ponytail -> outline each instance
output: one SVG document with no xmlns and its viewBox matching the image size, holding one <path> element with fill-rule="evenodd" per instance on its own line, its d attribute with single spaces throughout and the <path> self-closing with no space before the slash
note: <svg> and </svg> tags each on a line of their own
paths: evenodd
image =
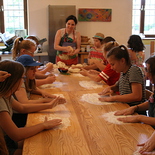
<svg viewBox="0 0 155 155">
<path fill-rule="evenodd" d="M 12 50 L 13 58 L 14 61 L 19 55 L 20 53 L 20 44 L 23 40 L 22 36 L 21 38 L 18 37 L 14 42 Z"/>
</svg>

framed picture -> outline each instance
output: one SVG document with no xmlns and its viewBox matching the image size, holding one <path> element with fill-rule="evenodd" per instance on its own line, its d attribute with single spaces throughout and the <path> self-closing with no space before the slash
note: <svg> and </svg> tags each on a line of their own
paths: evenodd
<svg viewBox="0 0 155 155">
<path fill-rule="evenodd" d="M 97 21 L 106 22 L 110 22 L 111 20 L 112 13 L 112 9 L 87 9 L 87 8 L 85 9 L 81 8 L 83 9 L 79 9 L 78 12 L 78 20 L 81 21 Z"/>
</svg>

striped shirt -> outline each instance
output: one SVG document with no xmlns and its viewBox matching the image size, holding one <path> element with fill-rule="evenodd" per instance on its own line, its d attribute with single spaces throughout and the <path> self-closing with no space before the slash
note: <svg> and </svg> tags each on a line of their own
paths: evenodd
<svg viewBox="0 0 155 155">
<path fill-rule="evenodd" d="M 119 81 L 116 83 L 117 84 L 115 85 L 119 87 L 119 91 L 120 95 L 129 94 L 133 93 L 132 92 L 131 84 L 133 83 L 137 83 L 142 84 L 142 90 L 138 90 L 141 91 L 142 91 L 142 97 L 141 101 L 130 102 L 126 103 L 129 104 L 131 106 L 139 104 L 145 101 L 145 90 L 144 77 L 142 72 L 140 68 L 136 66 L 132 65 L 126 73 L 121 73 L 121 74 Z"/>
</svg>

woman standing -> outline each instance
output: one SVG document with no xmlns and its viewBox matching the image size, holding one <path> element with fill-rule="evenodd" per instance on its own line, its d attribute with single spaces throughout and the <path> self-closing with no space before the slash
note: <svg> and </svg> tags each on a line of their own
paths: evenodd
<svg viewBox="0 0 155 155">
<path fill-rule="evenodd" d="M 57 50 L 56 58 L 56 62 L 61 61 L 65 63 L 67 65 L 77 64 L 78 62 L 78 53 L 80 50 L 81 38 L 80 33 L 75 30 L 77 24 L 77 20 L 75 16 L 71 15 L 66 18 L 66 28 L 59 29 L 56 34 L 55 39 L 54 45 L 54 49 Z"/>
</svg>

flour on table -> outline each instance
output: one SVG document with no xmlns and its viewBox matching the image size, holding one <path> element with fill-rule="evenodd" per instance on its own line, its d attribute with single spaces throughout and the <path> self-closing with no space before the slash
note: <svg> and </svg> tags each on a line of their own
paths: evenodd
<svg viewBox="0 0 155 155">
<path fill-rule="evenodd" d="M 34 119 L 36 119 L 40 121 L 40 122 L 44 122 L 45 121 L 45 117 L 47 117 L 47 121 L 55 119 L 60 119 L 63 121 L 61 122 L 62 124 L 58 126 L 53 128 L 55 131 L 56 129 L 65 130 L 69 125 L 70 127 L 70 119 L 68 118 L 58 117 L 52 114 L 48 115 L 50 116 L 39 116 Z"/>
<path fill-rule="evenodd" d="M 67 110 L 69 109 L 64 106 L 66 105 L 58 105 L 52 109 L 50 113 L 51 114 L 41 115 L 34 118 L 37 119 L 40 123 L 45 121 L 45 117 L 47 117 L 47 120 L 57 119 L 61 119 L 63 121 L 61 122 L 62 124 L 58 126 L 53 128 L 55 131 L 56 129 L 65 130 L 68 126 L 72 125 L 70 123 L 70 119 L 69 119 L 71 115 L 69 110 Z"/>
<path fill-rule="evenodd" d="M 74 74 L 72 74 L 73 76 L 80 77 L 84 77 L 82 74 L 78 73 Z"/>
<path fill-rule="evenodd" d="M 89 89 L 93 89 L 102 88 L 103 84 L 98 82 L 90 81 L 79 81 L 79 85 L 82 87 Z"/>
<path fill-rule="evenodd" d="M 142 146 L 139 146 L 135 152 L 134 151 L 133 155 L 142 155 L 138 152 L 142 149 Z"/>
<path fill-rule="evenodd" d="M 68 83 L 59 82 L 55 82 L 51 84 L 45 84 L 39 87 L 42 88 L 44 89 L 45 88 L 58 88 L 62 87 L 62 86 L 67 84 Z"/>
<path fill-rule="evenodd" d="M 54 94 L 52 95 L 63 97 L 64 99 L 64 95 L 62 94 Z"/>
<path fill-rule="evenodd" d="M 129 115 L 123 116 L 125 115 L 115 116 L 114 114 L 116 111 L 113 112 L 111 112 L 103 114 L 102 117 L 104 117 L 106 121 L 107 121 L 114 124 L 124 124 L 124 122 L 118 120 L 118 118 L 129 117 L 133 115 Z"/>
<path fill-rule="evenodd" d="M 50 72 L 46 72 L 45 75 L 47 75 L 52 74 Z"/>
<path fill-rule="evenodd" d="M 87 102 L 91 104 L 98 105 L 104 105 L 113 104 L 113 102 L 102 102 L 98 99 L 102 97 L 96 93 L 89 93 L 87 94 L 83 94 L 81 98 L 81 100 Z"/>
</svg>

